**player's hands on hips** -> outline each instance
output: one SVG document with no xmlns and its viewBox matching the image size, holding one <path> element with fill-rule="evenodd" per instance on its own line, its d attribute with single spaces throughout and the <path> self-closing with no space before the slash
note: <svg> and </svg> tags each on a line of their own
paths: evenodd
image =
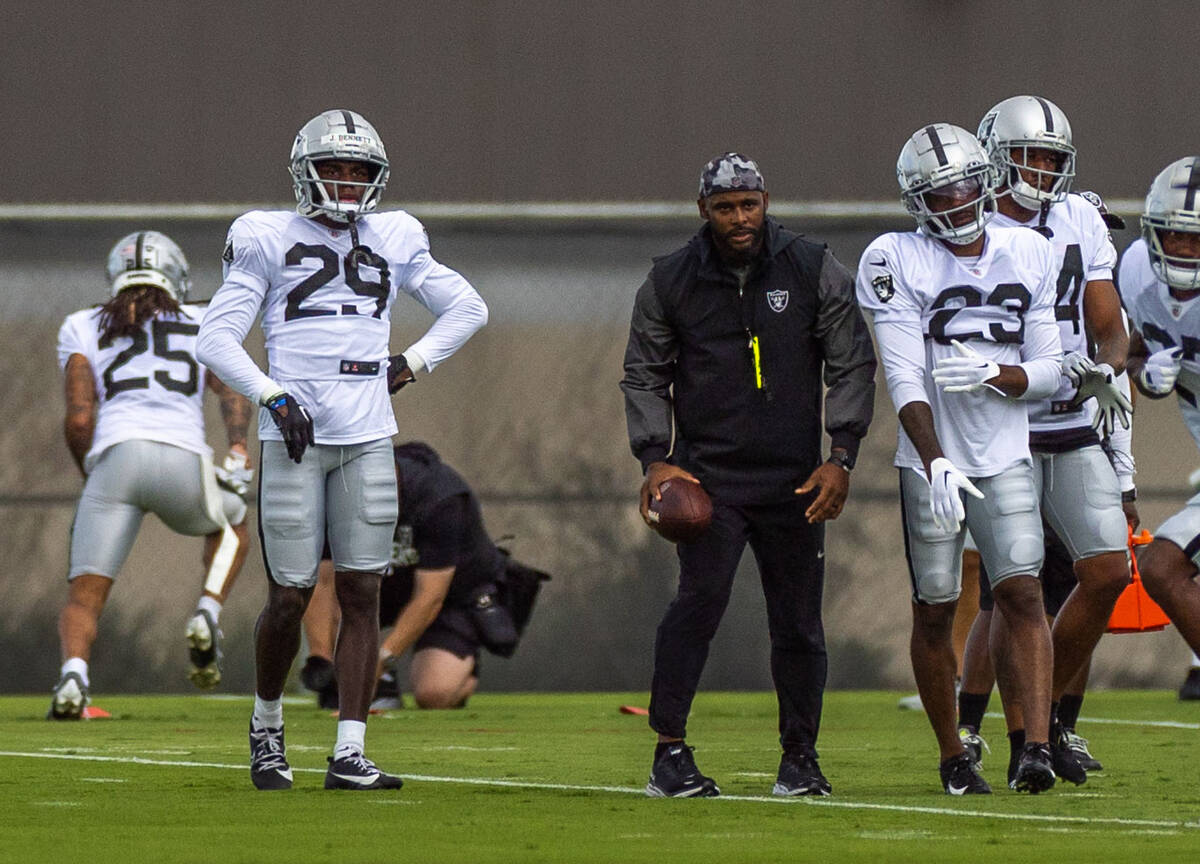
<svg viewBox="0 0 1200 864">
<path fill-rule="evenodd" d="M 1090 398 L 1095 397 L 1097 404 L 1097 411 L 1093 423 L 1094 428 L 1104 437 L 1110 436 L 1115 429 L 1118 420 L 1123 428 L 1128 429 L 1130 425 L 1130 416 L 1133 410 L 1132 403 L 1120 389 L 1116 383 L 1116 375 L 1110 364 L 1094 364 L 1092 369 L 1082 374 L 1076 394 L 1069 403 L 1072 408 L 1077 407 Z"/>
<path fill-rule="evenodd" d="M 394 394 L 408 384 L 415 381 L 415 376 L 403 354 L 389 356 L 387 376 L 389 394 Z"/>
<path fill-rule="evenodd" d="M 299 464 L 307 447 L 315 444 L 313 421 L 307 410 L 289 394 L 283 391 L 264 398 L 263 404 L 271 412 L 272 418 L 280 431 L 289 456 L 294 461 Z"/>
<path fill-rule="evenodd" d="M 822 522 L 834 519 L 841 513 L 848 494 L 850 472 L 844 468 L 831 462 L 824 462 L 814 470 L 802 486 L 794 490 L 797 495 L 807 494 L 818 487 L 820 492 L 804 513 L 810 524 Z"/>
<path fill-rule="evenodd" d="M 661 500 L 659 488 L 668 479 L 679 478 L 698 484 L 698 479 L 682 468 L 665 462 L 653 462 L 648 466 L 640 492 L 640 513 L 645 523 L 653 527 L 648 515 L 651 498 Z"/>
<path fill-rule="evenodd" d="M 1171 392 L 1180 373 L 1182 348 L 1174 347 L 1155 352 L 1148 357 L 1139 375 L 1140 382 L 1146 391 L 1159 395 L 1166 395 Z"/>
<path fill-rule="evenodd" d="M 999 376 L 1000 372 L 998 364 L 956 340 L 950 340 L 958 355 L 940 358 L 936 363 L 932 375 L 935 383 L 947 393 L 974 392 L 985 386 L 1005 396 L 1002 391 L 987 382 Z"/>
<path fill-rule="evenodd" d="M 1096 364 L 1085 354 L 1075 351 L 1064 353 L 1062 360 L 1062 372 L 1071 382 L 1077 388 L 1082 384 L 1084 376 L 1096 368 Z"/>
<path fill-rule="evenodd" d="M 984 499 L 984 495 L 969 479 L 946 458 L 940 457 L 931 462 L 929 469 L 929 480 L 931 487 L 931 510 L 936 525 L 947 533 L 957 533 L 965 517 L 965 511 L 961 494 L 964 491 L 979 499 Z"/>
<path fill-rule="evenodd" d="M 233 445 L 221 466 L 214 466 L 214 471 L 219 485 L 245 499 L 247 494 L 249 485 L 253 478 L 254 471 L 249 462 L 248 454 L 241 445 Z"/>
</svg>

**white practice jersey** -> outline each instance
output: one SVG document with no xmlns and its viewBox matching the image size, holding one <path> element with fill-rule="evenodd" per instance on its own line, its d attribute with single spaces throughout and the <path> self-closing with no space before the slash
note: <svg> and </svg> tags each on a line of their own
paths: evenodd
<svg viewBox="0 0 1200 864">
<path fill-rule="evenodd" d="M 1033 231 L 988 226 L 983 254 L 970 265 L 952 254 L 942 243 L 919 232 L 885 234 L 873 241 L 860 258 L 856 290 L 860 305 L 871 312 L 890 393 L 897 411 L 912 401 L 925 401 L 931 405 L 938 440 L 947 459 L 969 476 L 994 476 L 1019 460 L 1030 460 L 1026 405 L 986 387 L 970 393 L 944 393 L 932 380 L 932 369 L 939 358 L 956 355 L 952 338 L 1001 365 L 1024 365 L 1030 376 L 1030 398 L 1037 397 L 1034 380 L 1052 382 L 1061 362 L 1061 345 L 1054 316 L 1056 266 L 1048 240 Z M 901 425 L 895 465 L 924 471 L 921 458 Z M 1049 383 L 1039 392 L 1046 393 L 1054 384 Z"/>
<path fill-rule="evenodd" d="M 1139 238 L 1124 251 L 1119 268 L 1119 286 L 1123 302 L 1134 326 L 1140 333 L 1151 353 L 1174 347 L 1182 347 L 1181 372 L 1174 387 L 1183 418 L 1198 446 L 1200 446 L 1200 320 L 1200 297 L 1184 302 L 1173 299 L 1166 284 L 1152 270 L 1145 240 Z"/>
<path fill-rule="evenodd" d="M 1089 281 L 1111 280 L 1117 261 L 1117 254 L 1109 231 L 1096 207 L 1078 195 L 1070 193 L 1065 200 L 1052 206 L 1047 216 L 1047 226 L 1054 233 L 1050 239 L 1056 268 L 1056 293 L 1055 316 L 1059 326 L 1063 353 L 1076 351 L 1089 357 L 1089 348 L 1084 318 L 1084 288 Z M 1070 409 L 1069 403 L 1076 393 L 1076 388 L 1064 374 L 1058 388 L 1049 398 L 1028 402 L 1030 429 L 1035 446 L 1045 434 L 1066 429 L 1090 428 L 1095 411 L 1095 400 L 1089 400 L 1077 409 Z M 1032 228 L 1038 224 L 1038 216 L 1023 224 L 997 212 L 991 224 L 995 226 Z"/>
<path fill-rule="evenodd" d="M 292 395 L 312 415 L 317 443 L 354 444 L 391 436 L 397 429 L 386 384 L 389 352 L 390 310 L 399 290 L 412 295 L 438 318 L 428 332 L 404 353 L 414 368 L 430 370 L 460 347 L 487 319 L 487 306 L 466 280 L 431 257 L 427 235 L 420 222 L 402 210 L 371 214 L 358 220 L 359 243 L 370 251 L 351 260 L 352 238 L 348 228 L 330 228 L 290 211 L 254 211 L 237 218 L 228 232 L 224 256 L 224 280 L 205 316 L 198 350 L 222 380 L 258 404 L 273 381 Z M 266 375 L 254 364 L 241 345 L 260 311 L 269 367 Z M 259 411 L 259 438 L 281 440 L 268 411 Z"/>
<path fill-rule="evenodd" d="M 98 408 L 92 444 L 83 463 L 89 473 L 103 452 L 115 444 L 132 439 L 159 441 L 201 454 L 212 455 L 205 438 L 202 406 L 206 368 L 196 360 L 195 344 L 203 311 L 199 306 L 182 305 L 180 317 L 160 316 L 146 321 L 136 337 L 121 337 L 101 344 L 99 308 L 84 309 L 67 316 L 59 330 L 57 351 L 59 366 L 64 370 L 72 354 L 79 354 L 89 362 L 95 382 Z"/>
</svg>

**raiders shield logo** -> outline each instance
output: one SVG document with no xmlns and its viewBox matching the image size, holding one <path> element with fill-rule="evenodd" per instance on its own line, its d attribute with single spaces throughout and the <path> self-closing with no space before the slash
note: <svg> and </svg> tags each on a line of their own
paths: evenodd
<svg viewBox="0 0 1200 864">
<path fill-rule="evenodd" d="M 876 277 L 872 280 L 872 287 L 881 302 L 886 303 L 891 299 L 894 294 L 893 280 L 891 274 L 884 274 Z"/>
<path fill-rule="evenodd" d="M 766 296 L 771 310 L 777 313 L 784 311 L 788 303 L 789 296 L 789 292 L 785 290 L 769 291 Z"/>
<path fill-rule="evenodd" d="M 234 258 L 234 250 L 232 240 L 229 240 L 224 248 L 222 256 L 222 260 L 232 265 Z"/>
</svg>

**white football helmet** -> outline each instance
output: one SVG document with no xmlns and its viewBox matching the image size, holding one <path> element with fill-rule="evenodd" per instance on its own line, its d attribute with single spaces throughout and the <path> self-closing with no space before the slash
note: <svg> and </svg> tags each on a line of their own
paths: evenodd
<svg viewBox="0 0 1200 864">
<path fill-rule="evenodd" d="M 180 247 L 166 235 L 156 231 L 140 231 L 125 236 L 114 245 L 108 256 L 106 272 L 111 285 L 111 295 L 116 296 L 121 290 L 142 285 L 152 285 L 162 289 L 178 302 L 185 302 L 191 286 L 188 262 Z"/>
<path fill-rule="evenodd" d="M 389 177 L 389 165 L 384 146 L 374 127 L 357 112 L 337 109 L 324 111 L 306 123 L 298 133 L 292 148 L 289 166 L 299 214 L 307 218 L 322 214 L 338 222 L 349 222 L 351 218 L 375 210 Z M 366 162 L 371 168 L 371 176 L 367 183 L 347 183 L 343 181 L 320 181 L 315 163 L 331 159 Z M 343 185 L 365 186 L 359 202 L 344 202 L 326 192 L 326 185 L 334 186 Z"/>
<path fill-rule="evenodd" d="M 1159 232 L 1163 230 L 1200 233 L 1200 156 L 1190 156 L 1173 162 L 1157 175 L 1150 187 L 1141 218 L 1142 235 L 1146 242 L 1152 267 L 1156 275 L 1171 287 L 1189 291 L 1200 290 L 1200 259 L 1165 254 Z"/>
<path fill-rule="evenodd" d="M 1006 185 L 1016 203 L 1029 210 L 1038 211 L 1044 202 L 1058 202 L 1065 199 L 1075 175 L 1076 151 L 1073 145 L 1071 127 L 1064 113 L 1053 103 L 1041 97 L 1022 95 L 1003 100 L 986 113 L 979 126 L 977 136 L 996 165 L 1002 185 Z M 1060 154 L 1058 170 L 1042 170 L 1027 166 L 1029 148 L 1042 148 Z M 1047 189 L 1024 182 L 1019 169 L 1032 172 L 1040 182 L 1044 175 L 1051 179 Z M 1021 151 L 1017 157 L 1013 157 L 1013 150 Z"/>
<path fill-rule="evenodd" d="M 897 175 L 903 202 L 921 230 L 929 236 L 958 245 L 966 245 L 978 238 L 995 211 L 994 187 L 996 182 L 995 167 L 975 137 L 962 128 L 947 123 L 936 123 L 922 128 L 912 135 L 901 150 L 897 164 Z M 926 197 L 930 192 L 972 196 L 964 204 L 948 209 L 932 210 Z M 969 210 L 972 218 L 960 225 L 961 214 Z"/>
</svg>

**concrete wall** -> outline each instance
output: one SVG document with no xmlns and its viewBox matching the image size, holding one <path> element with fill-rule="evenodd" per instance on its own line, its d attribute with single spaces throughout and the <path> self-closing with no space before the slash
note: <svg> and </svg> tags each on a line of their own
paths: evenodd
<svg viewBox="0 0 1200 864">
<path fill-rule="evenodd" d="M 5 36 L 0 68 L 6 158 L 0 161 L 0 201 L 282 201 L 292 196 L 284 168 L 293 135 L 303 122 L 325 107 L 354 107 L 373 121 L 385 139 L 394 164 L 389 200 L 688 200 L 702 164 L 718 152 L 740 148 L 759 160 L 777 199 L 894 199 L 894 157 L 912 130 L 939 119 L 974 129 L 987 107 L 1010 95 L 1032 91 L 1056 101 L 1073 121 L 1082 183 L 1111 196 L 1140 197 L 1161 166 L 1200 147 L 1200 114 L 1187 108 L 1194 83 L 1194 5 L 1184 0 L 1133 4 L 1111 0 L 1067 0 L 1058 3 L 939 0 L 762 2 L 739 6 L 708 1 L 600 4 L 365 0 L 348 6 L 274 0 L 249 4 L 224 2 L 26 3 L 2 0 L 0 14 Z"/>
</svg>

